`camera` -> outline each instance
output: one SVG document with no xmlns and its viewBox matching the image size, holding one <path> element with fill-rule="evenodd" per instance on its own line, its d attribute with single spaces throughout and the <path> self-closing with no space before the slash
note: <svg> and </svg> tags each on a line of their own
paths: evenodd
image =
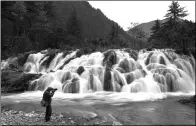
<svg viewBox="0 0 196 126">
<path fill-rule="evenodd" d="M 53 91 L 56 91 L 57 89 L 58 88 L 54 88 Z"/>
<path fill-rule="evenodd" d="M 57 88 L 55 88 L 50 91 L 53 92 L 57 91 Z"/>
</svg>

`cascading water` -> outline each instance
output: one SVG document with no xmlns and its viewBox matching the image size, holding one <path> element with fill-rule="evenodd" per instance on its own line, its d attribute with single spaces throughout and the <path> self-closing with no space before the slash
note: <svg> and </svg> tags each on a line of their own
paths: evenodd
<svg viewBox="0 0 196 126">
<path fill-rule="evenodd" d="M 29 55 L 26 62 L 23 67 L 25 73 L 40 73 L 43 75 L 41 77 L 35 80 L 31 81 L 29 86 L 29 90 L 34 91 L 39 90 L 43 91 L 50 86 L 56 88 L 60 91 L 64 93 L 86 93 L 103 91 L 116 92 L 136 93 L 141 92 L 153 93 L 172 92 L 195 92 L 195 61 L 193 57 L 177 55 L 174 51 L 170 50 L 162 50 L 146 51 L 142 50 L 138 52 L 134 52 L 134 58 L 132 52 L 124 50 L 114 49 L 102 53 L 100 52 L 95 52 L 87 55 L 83 55 L 79 57 L 76 56 L 77 50 L 65 55 L 61 52 L 56 53 L 53 56 L 49 55 L 47 51 Z M 8 63 L 4 61 L 1 66 L 1 70 L 6 67 Z"/>
</svg>

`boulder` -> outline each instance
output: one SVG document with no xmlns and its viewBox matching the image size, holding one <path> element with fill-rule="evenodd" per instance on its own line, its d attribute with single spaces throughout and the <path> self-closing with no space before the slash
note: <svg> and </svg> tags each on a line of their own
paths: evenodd
<svg viewBox="0 0 196 126">
<path fill-rule="evenodd" d="M 115 51 L 111 50 L 109 51 L 108 51 L 105 53 L 104 54 L 103 65 L 107 65 L 106 66 L 111 68 L 113 65 L 117 63 L 117 57 Z"/>
<path fill-rule="evenodd" d="M 155 53 L 151 52 L 148 54 L 147 60 L 146 58 L 145 64 L 147 65 L 151 62 L 150 61 L 151 56 Z"/>
<path fill-rule="evenodd" d="M 112 79 L 111 81 L 112 77 L 111 73 L 107 68 L 104 74 L 104 90 L 107 91 L 113 91 L 113 90 Z"/>
<path fill-rule="evenodd" d="M 85 70 L 83 66 L 79 66 L 79 67 L 76 72 L 79 74 L 77 75 L 81 75 Z"/>
<path fill-rule="evenodd" d="M 126 75 L 125 73 L 125 78 L 127 82 L 127 84 L 129 84 L 133 82 L 135 78 L 133 74 L 134 73 L 127 73 Z"/>
<path fill-rule="evenodd" d="M 27 91 L 29 87 L 29 82 L 32 80 L 39 78 L 42 75 L 40 74 L 26 74 L 22 72 L 15 71 L 9 70 L 4 70 L 3 72 L 2 70 L 1 79 L 2 79 L 1 84 L 1 91 L 6 93 L 21 92 Z"/>
<path fill-rule="evenodd" d="M 130 72 L 130 64 L 128 60 L 128 59 L 125 58 L 125 59 L 120 62 L 119 67 L 123 69 L 125 72 L 125 73 Z"/>
</svg>

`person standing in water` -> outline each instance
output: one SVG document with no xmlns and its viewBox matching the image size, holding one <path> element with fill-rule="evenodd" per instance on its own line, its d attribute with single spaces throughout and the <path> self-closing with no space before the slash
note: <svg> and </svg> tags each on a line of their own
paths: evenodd
<svg viewBox="0 0 196 126">
<path fill-rule="evenodd" d="M 46 107 L 45 120 L 46 122 L 49 121 L 51 116 L 52 112 L 51 104 L 52 98 L 54 94 L 57 89 L 55 88 L 53 89 L 52 87 L 48 87 L 45 91 L 43 95 L 42 102 L 41 100 L 41 105 L 44 107 Z"/>
</svg>

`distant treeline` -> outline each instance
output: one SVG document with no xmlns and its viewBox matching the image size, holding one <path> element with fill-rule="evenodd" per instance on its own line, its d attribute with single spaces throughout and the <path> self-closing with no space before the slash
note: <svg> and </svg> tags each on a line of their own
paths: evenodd
<svg viewBox="0 0 196 126">
<path fill-rule="evenodd" d="M 84 1 L 79 1 L 75 2 L 71 1 L 57 1 L 59 2 L 51 1 L 1 1 L 1 14 L 2 18 L 1 27 L 1 40 L 2 44 L 1 46 L 2 58 L 6 58 L 14 54 L 23 53 L 27 51 L 38 51 L 49 48 L 53 48 L 60 49 L 69 50 L 77 48 L 90 48 L 88 49 L 97 48 L 103 49 L 106 48 L 120 48 L 127 47 L 140 49 L 141 47 L 140 41 L 128 35 L 118 24 L 113 21 L 109 20 L 99 9 L 94 9 L 88 2 Z"/>
</svg>

